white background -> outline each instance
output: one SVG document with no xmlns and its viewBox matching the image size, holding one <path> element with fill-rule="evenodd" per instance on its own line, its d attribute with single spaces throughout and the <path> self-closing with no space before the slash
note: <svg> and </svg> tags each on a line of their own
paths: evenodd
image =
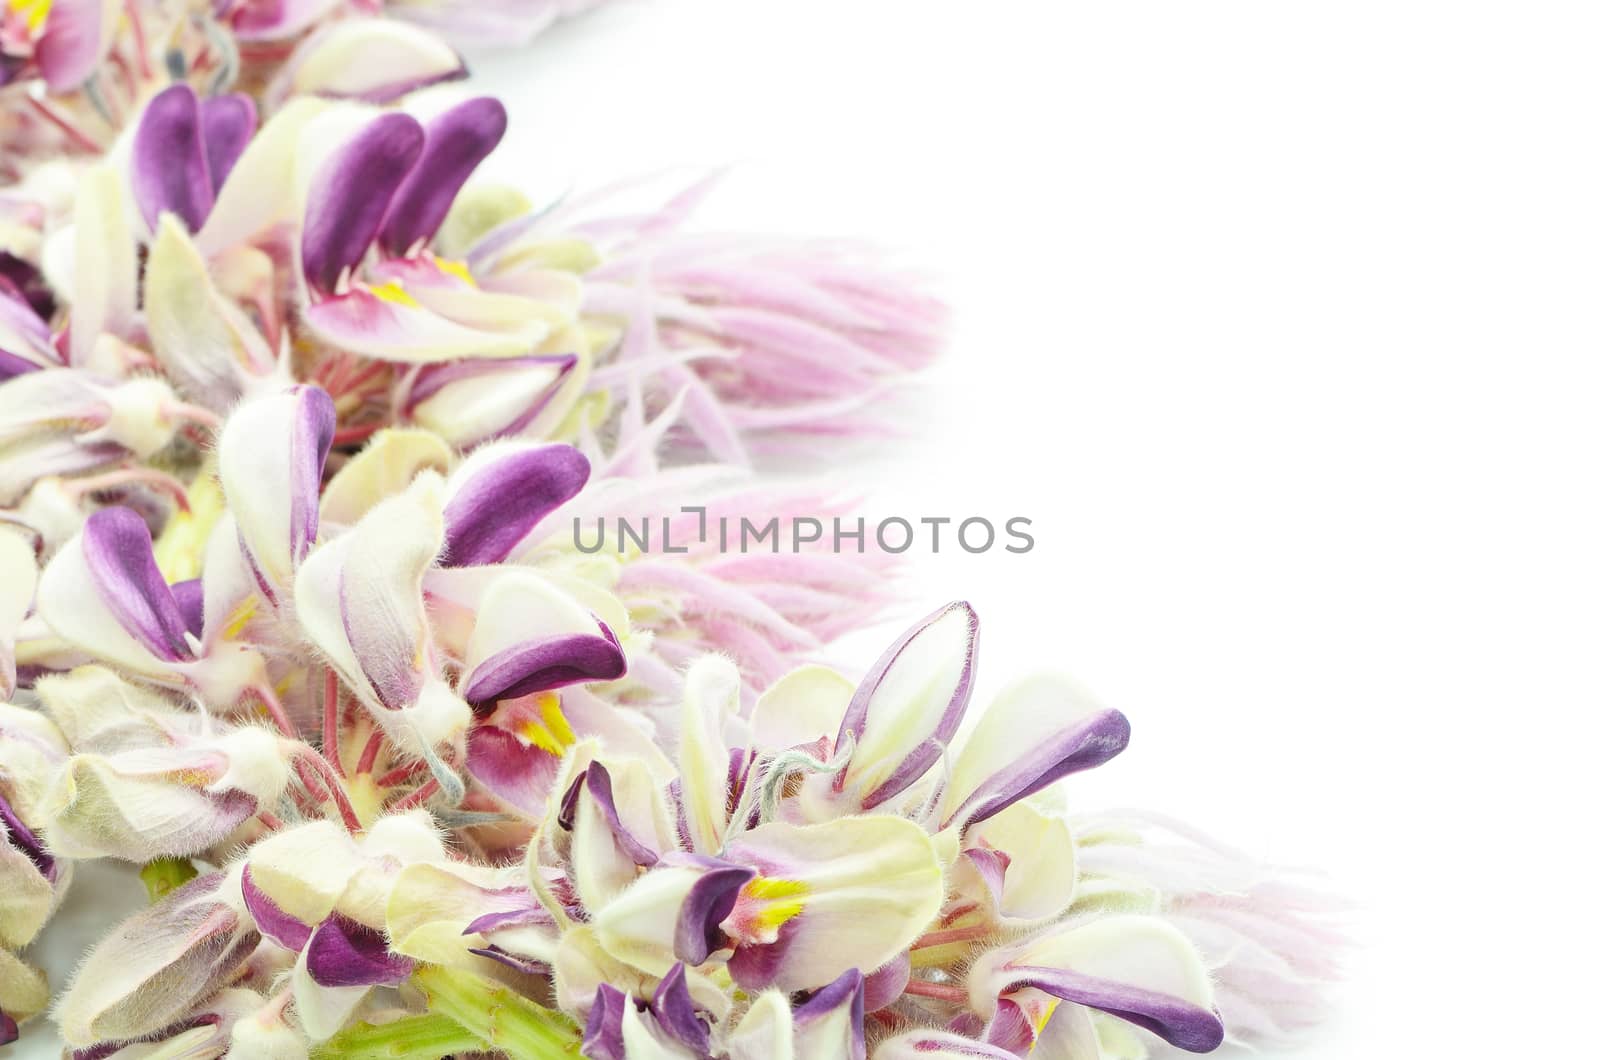
<svg viewBox="0 0 1600 1060">
<path fill-rule="evenodd" d="M 538 187 L 588 186 L 671 163 L 740 163 L 705 215 L 720 226 L 873 237 L 935 271 L 959 314 L 951 352 L 918 393 L 918 433 L 844 473 L 875 490 L 880 513 L 1033 517 L 1039 545 L 1029 555 L 917 555 L 903 619 L 961 595 L 985 620 L 980 696 L 1035 666 L 1065 667 L 1134 719 L 1131 751 L 1069 789 L 1083 807 L 1135 803 L 1170 810 L 1277 861 L 1321 867 L 1356 904 L 1357 940 L 1339 1019 L 1295 1058 L 1578 1056 L 1592 1048 L 1594 765 L 1600 624 L 1600 419 L 1595 415 L 1600 225 L 1598 21 L 1578 5 L 1384 2 L 1083 4 L 890 0 L 626 0 L 477 69 L 510 106 L 513 126 L 496 168 Z M 888 627 L 849 646 L 860 662 L 895 632 Z"/>
<path fill-rule="evenodd" d="M 846 473 L 875 487 L 884 513 L 1034 517 L 1039 545 L 1030 555 L 918 556 L 908 618 L 953 597 L 971 598 L 985 621 L 979 696 L 1034 666 L 1064 666 L 1135 721 L 1130 752 L 1069 788 L 1080 805 L 1159 805 L 1278 861 L 1321 866 L 1359 906 L 1341 1017 L 1295 1057 L 1322 1059 L 1581 1055 L 1592 1049 L 1594 765 L 1600 634 L 1600 317 L 1600 77 L 1594 9 L 1534 3 L 965 3 L 906 0 L 626 0 L 544 38 L 531 54 L 478 64 L 512 108 L 507 156 L 529 179 L 590 185 L 668 163 L 740 163 L 707 215 L 724 226 L 874 237 L 936 271 L 959 316 L 951 355 L 927 380 L 918 434 Z"/>
</svg>

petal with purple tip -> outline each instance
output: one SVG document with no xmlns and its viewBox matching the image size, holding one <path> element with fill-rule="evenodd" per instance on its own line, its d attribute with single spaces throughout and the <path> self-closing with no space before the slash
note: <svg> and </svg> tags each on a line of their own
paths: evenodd
<svg viewBox="0 0 1600 1060">
<path fill-rule="evenodd" d="M 1014 803 L 1073 773 L 1100 765 L 1119 754 L 1127 745 L 1130 731 L 1128 720 L 1120 712 L 1100 707 L 1080 687 L 1063 678 L 1044 675 L 1021 681 L 999 694 L 953 757 L 950 783 L 943 797 L 942 823 L 972 824 L 991 818 Z"/>
<path fill-rule="evenodd" d="M 549 690 L 580 682 L 613 680 L 626 673 L 626 656 L 613 632 L 582 605 L 534 571 L 524 568 L 507 568 L 484 593 L 465 656 L 461 686 L 465 699 L 475 705 Z"/>
<path fill-rule="evenodd" d="M 412 960 L 391 953 L 382 932 L 336 913 L 322 923 L 311 935 L 306 948 L 307 968 L 313 981 L 325 987 L 396 985 L 408 977 L 416 964 Z"/>
<path fill-rule="evenodd" d="M 978 643 L 978 619 L 968 603 L 958 601 L 938 610 L 908 631 L 880 657 L 860 684 L 841 722 L 835 746 L 843 745 L 848 732 L 856 743 L 847 770 L 837 776 L 834 789 L 855 791 L 863 808 L 872 809 L 915 783 L 937 759 L 958 728 L 970 700 Z"/>
<path fill-rule="evenodd" d="M 698 1013 L 689 992 L 683 963 L 679 962 L 661 979 L 651 999 L 649 1007 L 659 1026 L 666 1036 L 685 1046 L 697 1055 L 711 1055 L 711 1044 L 706 1022 Z"/>
<path fill-rule="evenodd" d="M 301 265 L 308 283 L 322 294 L 338 293 L 344 276 L 361 261 L 377 234 L 393 195 L 423 150 L 422 126 L 409 115 L 393 111 L 375 118 L 323 164 L 313 179 L 313 192 L 306 211 L 301 246 Z"/>
<path fill-rule="evenodd" d="M 274 587 L 287 587 L 317 538 L 322 474 L 334 433 L 336 413 L 328 393 L 314 386 L 298 386 L 240 404 L 224 425 L 218 440 L 218 475 L 231 510 L 235 513 L 241 539 L 255 564 Z"/>
<path fill-rule="evenodd" d="M 94 654 L 148 674 L 168 672 L 172 665 L 192 661 L 183 614 L 155 563 L 149 532 L 143 520 L 130 509 L 112 506 L 90 515 L 82 532 L 59 551 L 40 578 L 39 613 L 58 635 Z"/>
<path fill-rule="evenodd" d="M 1192 943 L 1173 925 L 1152 916 L 1114 914 L 1074 926 L 1060 927 L 1025 941 L 983 954 L 968 972 L 967 983 L 973 1007 L 981 1015 L 994 1015 L 1001 996 L 1026 997 L 1025 991 L 1035 990 L 1059 999 L 1103 1011 L 1148 1030 L 1176 1047 L 1194 1052 L 1208 1052 L 1221 1045 L 1225 1029 L 1215 1011 L 1214 993 L 1208 972 Z"/>
<path fill-rule="evenodd" d="M 214 203 L 213 185 L 208 166 L 200 104 L 194 90 L 186 84 L 175 84 L 155 96 L 148 104 L 132 141 L 131 182 L 135 198 L 150 231 L 154 231 L 162 212 L 174 213 L 191 233 L 200 231 Z"/>
<path fill-rule="evenodd" d="M 677 918 L 674 933 L 674 952 L 680 960 L 696 965 L 703 963 L 712 952 L 725 946 L 727 942 L 720 926 L 733 910 L 742 887 L 756 877 L 755 870 L 740 866 L 730 865 L 709 870 L 690 887 Z"/>
<path fill-rule="evenodd" d="M 453 566 L 469 566 L 502 562 L 542 519 L 580 492 L 590 477 L 590 463 L 574 446 L 558 445 L 507 446 L 478 450 L 449 479 L 446 509 L 446 564 Z"/>
<path fill-rule="evenodd" d="M 864 980 L 859 970 L 852 968 L 842 973 L 835 981 L 823 987 L 794 1009 L 793 1018 L 798 1055 L 834 1056 L 851 1060 L 866 1060 L 866 1050 L 864 1032 L 865 998 Z"/>
<path fill-rule="evenodd" d="M 241 876 L 241 886 L 244 902 L 261 934 L 290 950 L 298 951 L 306 945 L 312 935 L 312 927 L 287 913 L 252 881 L 250 868 L 246 865 Z"/>
<path fill-rule="evenodd" d="M 427 123 L 422 154 L 393 199 L 380 236 L 381 245 L 392 255 L 403 255 L 434 236 L 464 182 L 501 141 L 507 125 L 505 107 L 494 97 L 478 97 L 457 105 Z"/>
</svg>

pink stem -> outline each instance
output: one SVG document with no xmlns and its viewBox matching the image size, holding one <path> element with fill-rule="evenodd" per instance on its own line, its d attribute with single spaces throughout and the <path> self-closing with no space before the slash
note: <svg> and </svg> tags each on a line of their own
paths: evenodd
<svg viewBox="0 0 1600 1060">
<path fill-rule="evenodd" d="M 341 758 L 339 740 L 339 723 L 340 711 L 338 679 L 332 668 L 325 670 L 323 714 L 323 741 L 322 754 L 340 777 L 346 776 Z"/>
<path fill-rule="evenodd" d="M 933 983 L 914 978 L 907 982 L 903 993 L 964 1005 L 968 999 L 966 990 L 955 986 Z"/>
</svg>

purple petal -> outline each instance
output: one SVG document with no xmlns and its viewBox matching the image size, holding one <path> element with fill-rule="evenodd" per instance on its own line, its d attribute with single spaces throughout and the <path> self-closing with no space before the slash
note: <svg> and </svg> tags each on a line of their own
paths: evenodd
<svg viewBox="0 0 1600 1060">
<path fill-rule="evenodd" d="M 999 813 L 1012 804 L 1070 774 L 1097 766 L 1116 756 L 1127 746 L 1130 730 L 1128 719 L 1117 710 L 1104 710 L 1067 729 L 1058 732 L 1036 747 L 1027 750 L 1011 766 L 985 781 L 946 821 L 964 819 L 968 824 L 980 822 Z"/>
<path fill-rule="evenodd" d="M 505 107 L 494 97 L 481 97 L 459 104 L 428 123 L 421 155 L 393 198 L 380 237 L 381 246 L 392 255 L 402 255 L 434 236 L 463 184 L 480 163 L 497 146 L 507 127 Z"/>
<path fill-rule="evenodd" d="M 871 723 L 870 704 L 881 683 L 904 651 L 921 633 L 953 611 L 964 611 L 968 629 L 965 659 L 961 675 L 949 701 L 944 707 L 935 730 L 925 741 L 909 752 L 888 779 L 862 799 L 862 808 L 871 809 L 904 790 L 921 777 L 938 757 L 958 728 L 970 700 L 979 638 L 979 622 L 970 605 L 963 601 L 951 604 L 930 615 L 906 632 L 876 662 L 858 687 L 841 722 L 834 746 L 841 745 L 847 732 L 859 738 Z M 849 768 L 837 775 L 835 790 L 842 789 Z"/>
<path fill-rule="evenodd" d="M 203 579 L 195 578 L 175 583 L 170 587 L 174 598 L 183 617 L 184 625 L 188 632 L 197 638 L 202 637 L 204 616 L 203 611 L 204 596 Z"/>
<path fill-rule="evenodd" d="M 179 83 L 166 88 L 149 102 L 133 139 L 131 164 L 132 191 L 147 224 L 153 232 L 163 211 L 175 214 L 190 232 L 198 232 L 211 212 L 215 198 L 205 150 L 199 102 L 191 86 Z"/>
<path fill-rule="evenodd" d="M 57 307 L 53 291 L 39 268 L 31 262 L 8 251 L 0 251 L 0 277 L 6 281 L 5 290 L 16 297 L 30 308 L 46 340 L 48 340 L 48 327 L 43 323 L 54 315 Z"/>
<path fill-rule="evenodd" d="M 1035 1033 L 1032 1023 L 1019 1004 L 1002 997 L 998 1002 L 995 1014 L 984 1034 L 985 1041 L 1019 1056 L 1025 1056 L 1035 1043 Z"/>
<path fill-rule="evenodd" d="M 245 866 L 241 879 L 241 887 L 245 904 L 255 922 L 259 932 L 285 948 L 296 951 L 302 949 L 310 938 L 312 931 L 311 926 L 290 915 L 254 884 L 249 867 Z"/>
<path fill-rule="evenodd" d="M 320 293 L 336 293 L 343 275 L 360 262 L 376 236 L 393 195 L 415 163 L 423 147 L 423 129 L 416 119 L 396 111 L 378 116 L 322 165 L 313 182 L 313 195 L 306 211 L 301 248 L 302 269 L 309 284 Z"/>
<path fill-rule="evenodd" d="M 315 542 L 318 531 L 322 474 L 336 427 L 336 411 L 331 397 L 322 389 L 312 386 L 295 387 L 298 399 L 294 427 L 290 440 L 291 494 L 290 499 L 290 554 L 296 564 L 303 560 Z"/>
<path fill-rule="evenodd" d="M 1171 995 L 1062 969 L 1034 966 L 1014 969 L 1019 975 L 1007 989 L 1035 988 L 1058 998 L 1106 1012 L 1148 1030 L 1172 1045 L 1191 1052 L 1208 1052 L 1220 1047 L 1225 1036 L 1222 1021 L 1216 1013 Z"/>
<path fill-rule="evenodd" d="M 850 1060 L 866 1060 L 864 1032 L 865 998 L 864 980 L 859 970 L 851 968 L 831 983 L 813 993 L 811 997 L 794 1010 L 793 1017 L 797 1032 L 808 1024 L 824 1019 L 836 1009 L 846 1005 L 850 1006 L 852 1033 L 848 1056 Z"/>
<path fill-rule="evenodd" d="M 88 517 L 82 535 L 82 551 L 92 579 L 100 597 L 124 629 L 157 656 L 170 662 L 190 661 L 194 658 L 186 639 L 186 623 L 182 611 L 161 574 L 154 558 L 150 533 L 143 519 L 132 510 L 121 506 L 101 509 Z"/>
<path fill-rule="evenodd" d="M 705 962 L 709 955 L 726 944 L 720 926 L 732 911 L 742 887 L 757 876 L 755 870 L 742 866 L 728 865 L 707 871 L 690 889 L 680 910 L 675 926 L 674 953 L 679 960 L 697 966 Z"/>
<path fill-rule="evenodd" d="M 0 1010 L 0 1045 L 7 1045 L 17 1041 L 20 1036 L 20 1031 L 16 1020 L 4 1012 Z"/>
<path fill-rule="evenodd" d="M 999 900 L 1003 892 L 1005 874 L 1009 866 L 1010 859 L 1003 851 L 987 848 L 975 848 L 963 852 L 963 856 L 970 862 L 977 872 L 979 879 L 995 900 Z"/>
<path fill-rule="evenodd" d="M 545 976 L 550 974 L 550 967 L 543 962 L 513 954 L 497 946 L 469 947 L 468 952 L 488 958 L 523 974 L 533 976 Z"/>
<path fill-rule="evenodd" d="M 599 762 L 594 762 L 586 769 L 583 779 L 585 788 L 622 851 L 637 865 L 647 867 L 655 865 L 659 860 L 659 854 L 635 836 L 621 819 L 615 803 L 609 771 Z"/>
<path fill-rule="evenodd" d="M 488 465 L 457 488 L 443 512 L 446 524 L 445 566 L 489 565 L 503 561 L 546 515 L 578 494 L 588 480 L 591 465 L 578 449 L 560 444 L 517 449 Z"/>
<path fill-rule="evenodd" d="M 626 1060 L 626 1052 L 622 1036 L 622 1019 L 628 1000 L 625 994 L 609 984 L 601 984 L 597 989 L 586 1025 L 580 1053 L 591 1060 Z"/>
<path fill-rule="evenodd" d="M 386 985 L 397 985 L 408 977 L 415 966 L 411 959 L 391 953 L 381 932 L 335 912 L 314 931 L 307 945 L 306 954 L 307 969 L 314 982 L 327 987 Z"/>
<path fill-rule="evenodd" d="M 681 961 L 674 964 L 657 986 L 649 1007 L 661 1028 L 669 1037 L 683 1044 L 697 1055 L 711 1056 L 711 1046 L 707 1024 L 697 1012 L 687 987 L 684 966 Z"/>
<path fill-rule="evenodd" d="M 257 114 L 254 101 L 243 93 L 233 93 L 207 99 L 199 105 L 205 155 L 213 194 L 221 188 L 237 160 L 253 136 L 257 126 Z"/>
<path fill-rule="evenodd" d="M 497 423 L 487 422 L 482 425 L 482 433 L 474 437 L 471 446 L 502 438 L 511 438 L 520 434 L 545 410 L 560 391 L 578 362 L 576 354 L 538 354 L 518 357 L 465 359 L 438 365 L 425 365 L 407 395 L 402 411 L 411 418 L 419 406 L 453 384 L 488 374 L 513 373 L 529 369 L 544 371 L 555 365 L 555 377 L 509 421 Z"/>
<path fill-rule="evenodd" d="M 9 844 L 27 857 L 45 879 L 53 883 L 56 879 L 57 867 L 53 857 L 34 833 L 20 820 L 4 795 L 0 793 L 0 821 L 6 832 Z"/>
<path fill-rule="evenodd" d="M 614 680 L 626 673 L 626 657 L 615 636 L 604 623 L 597 623 L 603 635 L 569 634 L 514 645 L 494 654 L 474 669 L 463 695 L 468 703 L 475 706 L 506 698 L 514 698 L 581 682 Z"/>
<path fill-rule="evenodd" d="M 899 999 L 909 981 L 911 967 L 908 953 L 902 953 L 879 969 L 867 976 L 864 982 L 864 1007 L 867 1012 L 877 1011 L 893 1003 Z"/>
<path fill-rule="evenodd" d="M 554 923 L 552 916 L 534 900 L 531 891 L 524 888 L 504 888 L 485 892 L 485 901 L 495 906 L 491 911 L 484 913 L 467 925 L 462 934 L 484 933 L 508 927 L 534 925 L 550 925 Z"/>
<path fill-rule="evenodd" d="M 507 730 L 480 724 L 468 731 L 467 767 L 470 772 L 488 791 L 534 817 L 542 813 L 559 765 L 560 758 L 541 748 L 524 743 Z"/>
</svg>

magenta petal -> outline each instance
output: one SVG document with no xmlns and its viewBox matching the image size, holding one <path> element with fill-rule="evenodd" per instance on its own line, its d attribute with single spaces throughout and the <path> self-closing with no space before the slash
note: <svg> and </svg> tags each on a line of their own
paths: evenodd
<svg viewBox="0 0 1600 1060">
<path fill-rule="evenodd" d="M 53 0 L 42 33 L 34 49 L 35 59 L 50 90 L 54 93 L 63 93 L 76 89 L 92 75 L 107 46 L 108 33 L 104 21 L 105 4 L 100 0 Z"/>
<path fill-rule="evenodd" d="M 498 145 L 507 127 L 505 107 L 494 97 L 479 97 L 459 104 L 428 123 L 421 155 L 392 199 L 379 241 L 389 254 L 402 255 L 434 236 L 463 184 L 480 163 Z"/>
<path fill-rule="evenodd" d="M 793 1017 L 797 1032 L 806 1025 L 824 1019 L 835 1010 L 845 1006 L 849 1006 L 852 1034 L 847 1060 L 865 1060 L 866 1054 L 864 1035 L 865 993 L 864 980 L 858 969 L 850 968 L 835 980 L 813 993 L 811 997 L 794 1009 Z"/>
<path fill-rule="evenodd" d="M 312 933 L 306 949 L 306 967 L 313 981 L 326 987 L 389 985 L 397 985 L 410 975 L 415 965 L 411 959 L 390 953 L 384 935 L 379 931 L 335 912 Z"/>
<path fill-rule="evenodd" d="M 252 99 L 243 93 L 232 93 L 207 99 L 200 104 L 200 115 L 205 155 L 213 193 L 221 188 L 234 165 L 253 136 L 257 126 L 257 111 Z"/>
<path fill-rule="evenodd" d="M 1223 1023 L 1216 1013 L 1171 995 L 1062 969 L 1043 967 L 1017 968 L 1021 976 L 1010 983 L 1009 990 L 1034 988 L 1061 999 L 1104 1011 L 1152 1032 L 1170 1044 L 1190 1052 L 1208 1052 L 1220 1047 L 1224 1038 Z"/>
<path fill-rule="evenodd" d="M 495 653 L 474 669 L 462 694 L 469 704 L 479 706 L 501 699 L 514 698 L 582 682 L 615 680 L 627 672 L 626 656 L 613 632 L 603 623 L 597 623 L 603 635 L 571 634 L 518 644 Z"/>
<path fill-rule="evenodd" d="M 360 262 L 374 240 L 394 194 L 422 152 L 424 131 L 415 118 L 400 112 L 388 112 L 376 118 L 322 164 L 312 183 L 312 196 L 306 212 L 301 249 L 302 270 L 309 284 L 322 293 L 336 292 L 342 276 Z"/>
<path fill-rule="evenodd" d="M 214 204 L 213 186 L 206 155 L 199 100 L 188 84 L 175 84 L 156 95 L 148 104 L 133 139 L 131 163 L 131 183 L 134 196 L 149 228 L 153 232 L 163 211 L 175 214 L 190 232 L 199 232 Z"/>
<path fill-rule="evenodd" d="M 249 867 L 245 866 L 241 879 L 241 888 L 245 904 L 253 919 L 259 932 L 285 948 L 297 951 L 305 946 L 312 933 L 311 926 L 288 914 L 253 883 Z"/>
<path fill-rule="evenodd" d="M 866 977 L 864 981 L 864 1008 L 866 1012 L 873 1012 L 886 1007 L 899 999 L 909 981 L 911 968 L 908 953 L 903 953 Z"/>
<path fill-rule="evenodd" d="M 493 726 L 477 725 L 468 732 L 467 769 L 488 791 L 526 813 L 535 816 L 542 814 L 559 766 L 559 757 L 539 747 L 525 744 L 510 732 Z"/>
<path fill-rule="evenodd" d="M 544 517 L 579 493 L 588 480 L 591 465 L 583 453 L 571 446 L 557 444 L 516 449 L 480 470 L 457 489 L 445 508 L 446 537 L 444 565 L 460 567 L 501 563 Z"/>
<path fill-rule="evenodd" d="M 322 475 L 336 426 L 336 411 L 331 397 L 322 389 L 311 386 L 295 387 L 297 402 L 293 430 L 289 440 L 291 473 L 290 520 L 290 554 L 296 564 L 303 560 L 315 542 L 318 532 Z"/>
<path fill-rule="evenodd" d="M 723 946 L 725 941 L 720 925 L 733 910 L 741 888 L 758 874 L 753 869 L 730 864 L 710 869 L 691 887 L 679 912 L 675 927 L 674 952 L 677 959 L 696 966 L 705 962 L 710 954 Z"/>
<path fill-rule="evenodd" d="M 1118 711 L 1108 709 L 1091 716 L 1070 728 L 1053 734 L 1037 746 L 1024 749 L 1011 765 L 982 784 L 947 820 L 965 820 L 969 825 L 992 817 L 1014 803 L 1073 773 L 1098 766 L 1114 757 L 1126 748 L 1130 734 L 1129 720 Z"/>
<path fill-rule="evenodd" d="M 120 625 L 155 655 L 170 662 L 190 661 L 194 658 L 185 636 L 187 627 L 184 615 L 155 562 L 149 530 L 141 516 L 126 507 L 109 507 L 93 513 L 86 522 L 82 536 L 83 555 L 100 598 L 117 619 Z"/>
</svg>

